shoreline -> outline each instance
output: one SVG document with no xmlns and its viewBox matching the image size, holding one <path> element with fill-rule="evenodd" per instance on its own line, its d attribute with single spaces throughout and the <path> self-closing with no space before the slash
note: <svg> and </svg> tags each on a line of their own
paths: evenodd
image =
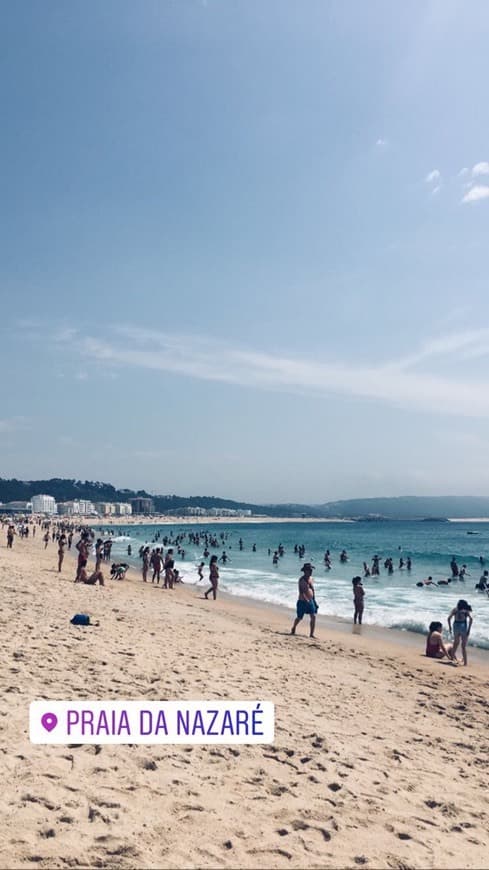
<svg viewBox="0 0 489 870">
<path fill-rule="evenodd" d="M 101 526 L 160 525 L 196 525 L 219 524 L 233 525 L 279 523 L 320 523 L 351 524 L 356 522 L 355 520 L 338 518 L 304 518 L 255 516 L 247 517 L 228 517 L 224 516 L 218 517 L 209 516 L 193 517 L 183 517 L 163 515 L 144 517 L 137 515 L 133 517 L 106 517 L 98 519 L 86 517 L 80 519 L 85 520 L 84 525 L 89 525 L 95 528 Z"/>
<path fill-rule="evenodd" d="M 369 621 L 369 611 L 367 606 L 366 619 L 362 626 L 363 634 L 369 633 L 370 637 L 375 637 L 378 641 L 393 642 L 402 646 L 408 645 L 422 647 L 427 631 L 417 631 L 410 628 L 392 627 Z M 267 601 L 249 594 L 244 594 L 228 591 L 225 586 L 225 577 L 221 576 L 220 587 L 220 593 L 224 599 L 237 602 L 241 601 L 246 605 L 265 609 L 274 608 L 285 615 L 285 620 L 295 611 L 295 599 L 290 599 L 287 604 L 276 601 Z M 348 634 L 353 625 L 349 618 L 326 612 L 321 609 L 318 615 L 318 625 L 324 624 L 333 631 Z M 489 647 L 471 642 L 467 645 L 471 655 L 475 654 L 476 659 L 483 663 L 489 664 Z M 132 578 L 132 574 L 139 575 L 139 566 L 132 563 L 127 575 L 128 579 Z M 184 581 L 183 588 L 192 588 L 193 583 Z M 124 534 L 125 526 L 121 525 L 119 530 Z M 314 580 L 318 582 L 322 579 L 315 575 Z M 131 558 L 135 563 L 136 556 L 134 552 Z M 96 529 L 100 526 L 96 524 L 92 527 Z M 177 561 L 175 567 L 180 567 Z M 444 622 L 444 629 L 446 633 L 446 626 Z M 487 642 L 484 638 L 481 643 Z"/>
</svg>

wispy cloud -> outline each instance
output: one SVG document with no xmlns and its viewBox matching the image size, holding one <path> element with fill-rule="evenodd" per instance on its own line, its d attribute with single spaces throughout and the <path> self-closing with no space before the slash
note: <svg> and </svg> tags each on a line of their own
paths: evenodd
<svg viewBox="0 0 489 870">
<path fill-rule="evenodd" d="M 381 149 L 384 149 L 388 147 L 389 143 L 387 139 L 383 138 L 379 138 L 376 142 L 376 146 Z"/>
<path fill-rule="evenodd" d="M 335 396 L 381 401 L 402 408 L 471 417 L 489 417 L 489 380 L 482 380 L 478 365 L 478 378 L 434 374 L 430 369 L 435 360 L 439 371 L 445 363 L 451 366 L 454 360 L 469 365 L 471 359 L 489 354 L 489 327 L 441 335 L 428 340 L 410 356 L 367 366 L 339 360 L 327 361 L 308 356 L 274 355 L 256 350 L 233 346 L 214 337 L 165 333 L 133 326 L 117 325 L 110 327 L 105 325 L 103 337 L 79 334 L 69 345 L 69 355 L 106 369 L 130 368 L 174 374 L 211 382 L 216 382 L 274 391 L 285 391 L 324 398 Z M 59 344 L 59 352 L 63 354 L 63 345 Z"/>
<path fill-rule="evenodd" d="M 464 178 L 469 173 L 469 169 L 466 167 L 465 167 L 461 169 L 458 174 L 459 177 Z"/>
<path fill-rule="evenodd" d="M 429 188 L 431 196 L 435 196 L 441 191 L 442 185 L 442 177 L 441 173 L 438 169 L 434 169 L 429 172 L 425 178 L 425 182 Z"/>
<path fill-rule="evenodd" d="M 489 186 L 483 185 L 475 185 L 469 188 L 464 195 L 461 201 L 463 203 L 471 203 L 479 201 L 485 199 L 489 197 Z"/>
<path fill-rule="evenodd" d="M 0 434 L 14 432 L 27 429 L 29 426 L 29 422 L 28 418 L 21 416 L 17 417 L 6 418 L 0 419 Z"/>
<path fill-rule="evenodd" d="M 441 174 L 438 169 L 434 169 L 429 172 L 425 178 L 425 182 L 428 184 L 439 184 L 441 180 Z"/>
<path fill-rule="evenodd" d="M 460 416 L 489 418 L 489 378 L 479 361 L 489 355 L 489 327 L 446 332 L 428 339 L 409 355 L 365 366 L 361 362 L 321 359 L 311 353 L 294 356 L 273 354 L 235 345 L 210 336 L 167 333 L 130 325 L 104 324 L 103 336 L 77 331 L 69 342 L 59 342 L 55 345 L 58 355 L 78 362 L 79 371 L 84 372 L 88 363 L 100 376 L 126 368 L 167 373 L 201 380 L 259 389 L 315 396 L 319 399 L 336 396 L 378 401 L 413 411 L 424 411 Z M 455 362 L 458 374 L 452 376 Z M 53 338 L 60 330 L 52 329 Z M 49 338 L 49 333 L 44 331 L 44 339 Z M 475 367 L 475 378 L 470 372 Z"/>
<path fill-rule="evenodd" d="M 483 161 L 474 165 L 472 169 L 472 175 L 475 177 L 483 175 L 489 175 L 489 162 Z"/>
</svg>

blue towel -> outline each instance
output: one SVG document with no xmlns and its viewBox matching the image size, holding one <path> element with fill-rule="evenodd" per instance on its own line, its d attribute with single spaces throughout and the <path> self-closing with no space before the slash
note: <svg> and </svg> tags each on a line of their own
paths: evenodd
<svg viewBox="0 0 489 870">
<path fill-rule="evenodd" d="M 70 621 L 72 625 L 90 625 L 90 619 L 89 615 L 85 614 L 75 614 Z"/>
</svg>

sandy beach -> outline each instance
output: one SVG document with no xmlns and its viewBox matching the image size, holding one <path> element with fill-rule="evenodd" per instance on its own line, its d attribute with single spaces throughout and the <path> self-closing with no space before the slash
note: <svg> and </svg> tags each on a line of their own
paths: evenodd
<svg viewBox="0 0 489 870">
<path fill-rule="evenodd" d="M 143 582 L 135 572 L 119 583 L 108 580 L 105 588 L 73 585 L 73 561 L 67 557 L 60 576 L 56 569 L 56 543 L 44 548 L 39 531 L 35 540 L 15 540 L 13 551 L 0 547 L 0 579 L 2 598 L 2 773 L 0 863 L 1 867 L 172 868 L 266 867 L 323 868 L 476 868 L 488 866 L 489 670 L 485 659 L 471 659 L 467 670 L 424 658 L 422 646 L 402 645 L 365 627 L 360 635 L 318 624 L 318 640 L 309 640 L 305 623 L 295 638 L 290 637 L 291 613 L 223 597 L 214 602 L 203 600 L 202 584 L 165 591 Z M 28 703 L 38 699 L 264 699 L 276 704 L 276 744 L 248 746 L 31 746 L 28 737 Z M 75 612 L 88 612 L 99 626 L 73 627 L 69 621 Z"/>
</svg>

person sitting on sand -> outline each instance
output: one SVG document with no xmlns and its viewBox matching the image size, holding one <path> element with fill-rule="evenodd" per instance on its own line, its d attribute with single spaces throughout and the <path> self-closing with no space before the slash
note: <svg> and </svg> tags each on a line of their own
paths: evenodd
<svg viewBox="0 0 489 870">
<path fill-rule="evenodd" d="M 452 645 L 445 646 L 442 635 L 442 622 L 434 621 L 430 623 L 426 644 L 426 656 L 441 659 L 446 657 L 455 663 L 457 663 L 456 657 L 454 657 Z"/>
<path fill-rule="evenodd" d="M 451 612 L 448 618 L 448 624 L 450 633 L 452 633 L 452 618 L 453 620 L 453 636 L 454 640 L 453 647 L 453 656 L 455 657 L 459 643 L 461 641 L 464 666 L 467 666 L 467 658 L 466 647 L 471 628 L 473 621 L 472 614 L 472 608 L 464 599 L 458 601 L 457 605 Z"/>
<path fill-rule="evenodd" d="M 296 610 L 297 615 L 291 630 L 291 634 L 295 635 L 296 629 L 299 623 L 307 613 L 310 617 L 310 637 L 315 638 L 314 632 L 318 607 L 315 598 L 315 593 L 314 586 L 312 582 L 312 575 L 314 568 L 310 563 L 304 563 L 302 570 L 302 574 L 298 582 L 299 597 L 297 601 Z"/>
<path fill-rule="evenodd" d="M 98 582 L 100 586 L 105 586 L 104 578 L 101 570 L 95 570 L 91 575 L 87 575 L 86 568 L 82 567 L 78 573 L 75 583 L 83 583 L 87 585 L 94 585 Z"/>
<path fill-rule="evenodd" d="M 217 597 L 217 592 L 219 576 L 218 563 L 218 559 L 217 555 L 213 555 L 210 560 L 209 567 L 209 578 L 211 585 L 204 595 L 205 598 L 208 599 L 208 595 L 212 592 L 214 601 Z"/>
<path fill-rule="evenodd" d="M 362 584 L 362 580 L 360 576 L 355 576 L 352 581 L 354 598 L 353 600 L 354 606 L 354 624 L 362 624 L 362 619 L 364 607 L 364 598 L 365 592 Z"/>
</svg>

